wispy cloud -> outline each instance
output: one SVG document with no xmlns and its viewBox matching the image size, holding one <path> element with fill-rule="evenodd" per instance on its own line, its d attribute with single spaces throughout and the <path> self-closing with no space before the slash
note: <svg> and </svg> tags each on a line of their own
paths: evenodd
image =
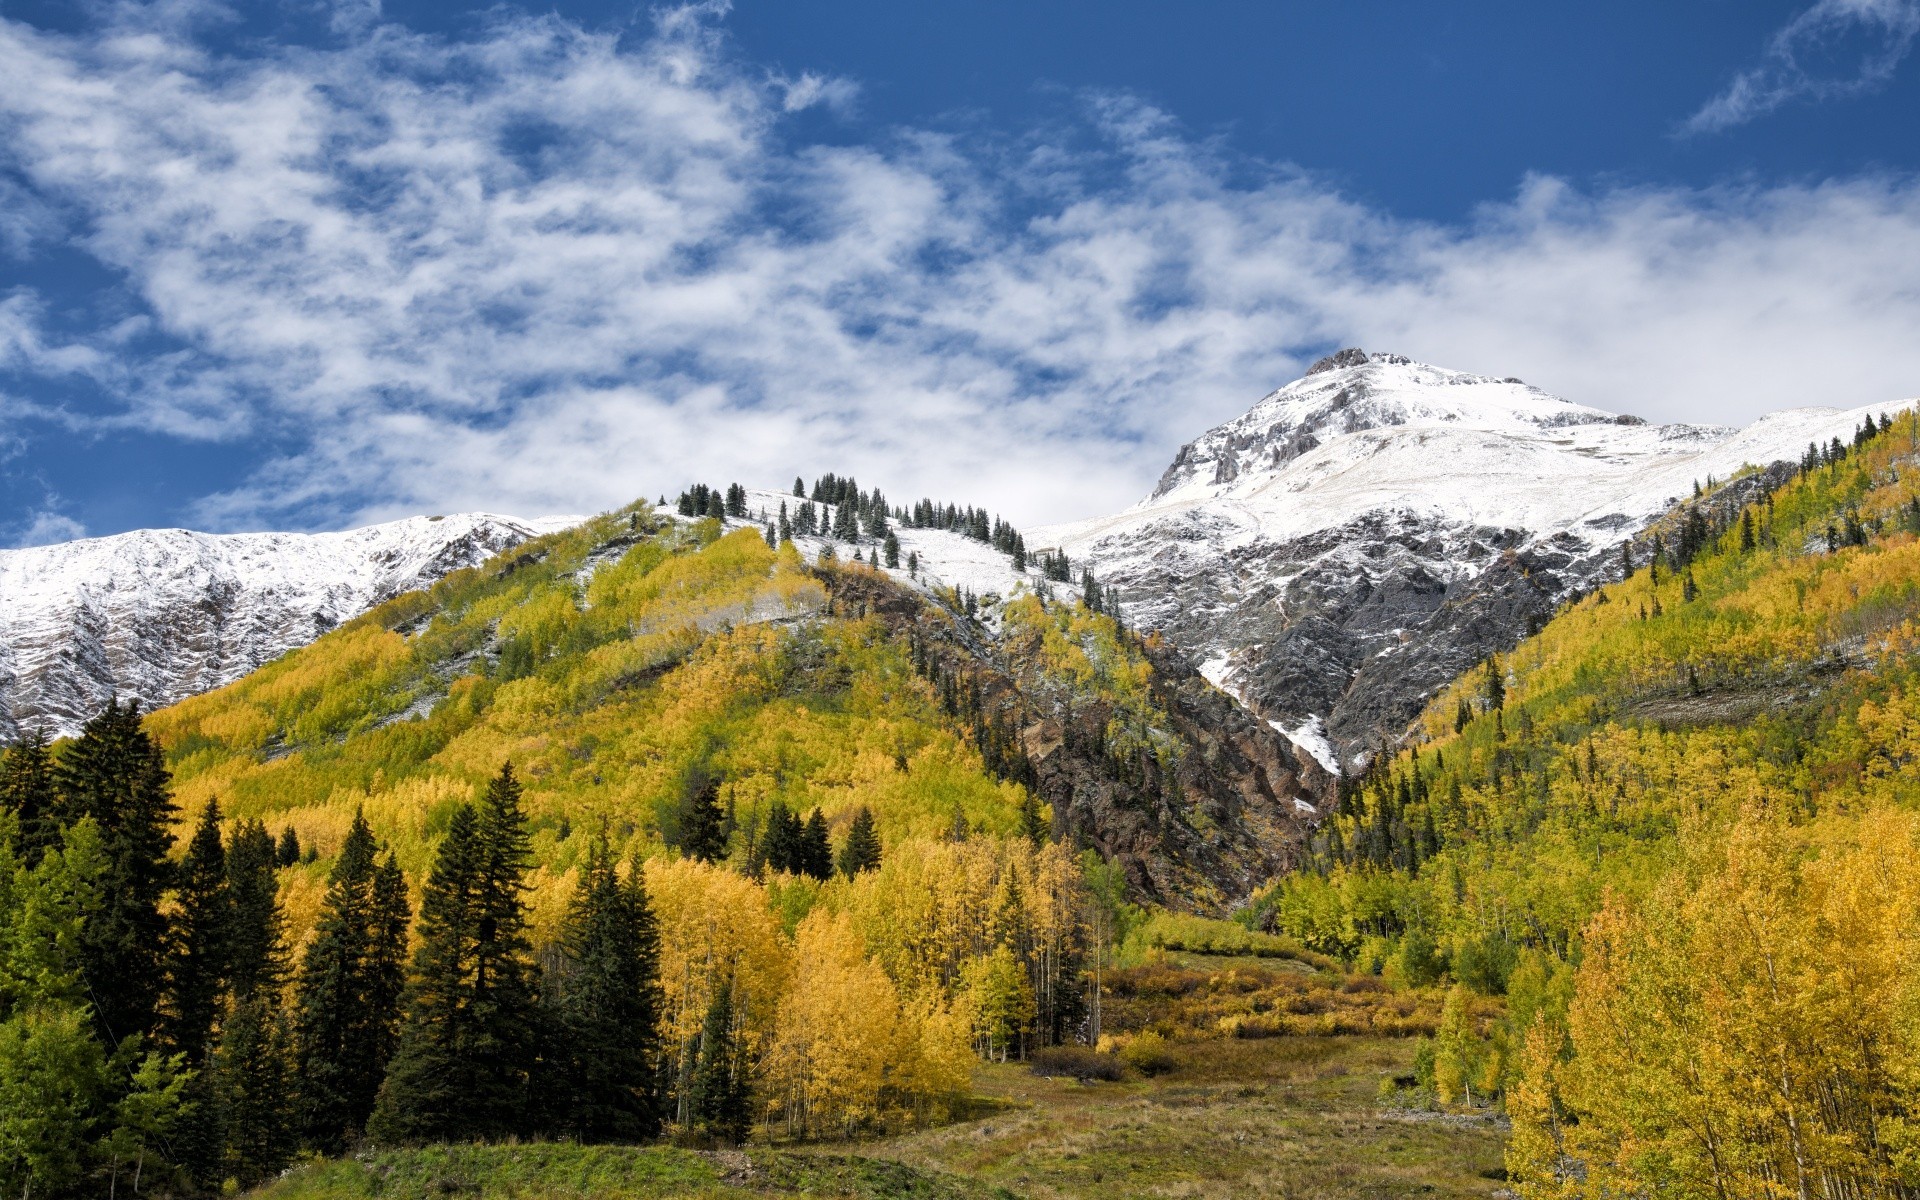
<svg viewBox="0 0 1920 1200">
<path fill-rule="evenodd" d="M 0 387 L 85 381 L 106 423 L 275 448 L 242 486 L 203 499 L 192 519 L 209 526 L 331 525 L 425 510 L 584 511 L 704 480 L 776 481 L 831 468 L 889 488 L 982 498 L 1029 522 L 1109 510 L 1138 498 L 1180 441 L 1237 412 L 1331 345 L 1350 341 L 1536 382 L 1583 401 L 1685 419 L 1743 419 L 1772 406 L 1882 399 L 1920 389 L 1920 188 L 1897 178 L 1765 191 L 1585 193 L 1543 178 L 1463 227 L 1396 221 L 1291 168 L 1236 160 L 1128 97 L 1092 96 L 1043 135 L 990 137 L 905 129 L 863 145 L 795 143 L 785 114 L 799 102 L 836 103 L 831 85 L 780 79 L 730 56 L 710 8 L 666 12 L 652 37 L 621 41 L 553 19 L 509 19 L 468 40 L 434 39 L 377 20 L 333 47 L 224 58 L 151 11 L 81 36 L 0 25 L 0 170 L 12 173 L 126 288 L 112 324 L 56 330 L 26 292 L 0 303 Z"/>
<path fill-rule="evenodd" d="M 1883 86 L 1912 48 L 1920 27 L 1920 0 L 1819 0 L 1772 35 L 1759 64 L 1745 71 L 1681 125 L 1683 134 L 1713 134 L 1762 116 L 1793 100 L 1806 99 L 1822 100 L 1856 95 Z"/>
</svg>

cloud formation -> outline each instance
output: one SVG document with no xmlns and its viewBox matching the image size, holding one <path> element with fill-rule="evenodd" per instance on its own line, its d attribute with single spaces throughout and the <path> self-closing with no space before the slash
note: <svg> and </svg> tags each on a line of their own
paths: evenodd
<svg viewBox="0 0 1920 1200">
<path fill-rule="evenodd" d="M 1920 35 L 1920 0 L 1819 0 L 1773 34 L 1759 64 L 1741 73 L 1681 126 L 1684 134 L 1711 134 L 1750 121 L 1799 98 L 1822 100 L 1856 95 L 1883 86 L 1912 48 L 1916 35 Z"/>
<path fill-rule="evenodd" d="M 806 143 L 790 131 L 794 107 L 852 103 L 852 83 L 774 77 L 733 57 L 709 8 L 667 11 L 650 37 L 622 40 L 550 18 L 508 18 L 466 41 L 429 37 L 368 17 L 328 46 L 222 56 L 196 38 L 186 9 L 116 8 L 110 24 L 80 36 L 0 25 L 0 164 L 67 239 L 121 279 L 121 302 L 89 328 L 52 327 L 39 298 L 19 288 L 0 301 L 0 395 L 85 383 L 95 402 L 63 412 L 70 429 L 110 426 L 281 447 L 239 487 L 203 498 L 189 518 L 206 527 L 331 526 L 422 511 L 586 512 L 702 479 L 772 483 L 834 469 L 888 489 L 978 499 L 1030 523 L 1117 509 L 1143 495 L 1179 443 L 1245 408 L 1331 346 L 1354 343 L 1530 381 L 1580 401 L 1668 419 L 1740 421 L 1776 406 L 1876 401 L 1920 391 L 1920 187 L 1896 178 L 1777 189 L 1585 192 L 1543 177 L 1460 227 L 1409 222 L 1366 208 L 1298 169 L 1237 159 L 1127 96 L 1086 96 L 1053 127 L 1013 137 L 901 128 L 859 145 Z"/>
</svg>

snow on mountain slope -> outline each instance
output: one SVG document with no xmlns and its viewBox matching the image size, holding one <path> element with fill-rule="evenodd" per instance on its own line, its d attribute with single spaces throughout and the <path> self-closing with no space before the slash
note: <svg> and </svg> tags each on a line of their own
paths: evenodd
<svg viewBox="0 0 1920 1200">
<path fill-rule="evenodd" d="M 1447 370 L 1396 356 L 1347 349 L 1181 449 L 1150 497 L 1120 514 L 1026 532 L 1030 550 L 1059 548 L 1126 592 L 1132 623 L 1163 630 L 1220 684 L 1314 752 L 1322 733 L 1345 762 L 1399 733 L 1430 692 L 1491 652 L 1511 644 L 1572 590 L 1589 586 L 1617 564 L 1618 547 L 1701 483 L 1780 460 L 1797 460 L 1809 442 L 1849 437 L 1866 414 L 1898 411 L 1905 402 L 1848 411 L 1814 408 L 1772 414 L 1745 428 L 1650 424 L 1562 400 L 1523 383 Z"/>
<path fill-rule="evenodd" d="M 574 516 L 527 521 L 479 513 L 412 518 L 339 533 L 214 535 L 178 530 L 148 530 L 46 546 L 0 551 L 0 741 L 12 741 L 36 729 L 50 737 L 71 735 L 115 693 L 155 708 L 224 684 L 394 596 L 430 583 L 532 537 L 577 523 Z"/>
</svg>

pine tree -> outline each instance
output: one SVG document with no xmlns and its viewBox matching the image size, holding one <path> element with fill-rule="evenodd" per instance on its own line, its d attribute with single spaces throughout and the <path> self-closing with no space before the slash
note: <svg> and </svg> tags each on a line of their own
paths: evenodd
<svg viewBox="0 0 1920 1200">
<path fill-rule="evenodd" d="M 1487 709 L 1498 712 L 1504 707 L 1505 695 L 1504 673 L 1496 656 L 1489 656 L 1485 663 L 1484 697 Z"/>
<path fill-rule="evenodd" d="M 222 1029 L 215 1077 L 226 1142 L 225 1173 L 248 1188 L 273 1176 L 290 1161 L 296 1144 L 292 1097 L 290 1033 L 282 1000 L 287 971 L 283 916 L 278 903 L 275 875 L 278 849 L 264 825 L 256 820 L 237 827 L 228 859 L 228 890 L 230 899 L 229 986 L 233 1004 Z"/>
<path fill-rule="evenodd" d="M 889 530 L 885 535 L 883 546 L 885 564 L 889 568 L 897 569 L 900 565 L 900 544 L 896 534 Z"/>
<path fill-rule="evenodd" d="M 405 882 L 392 858 L 376 866 L 377 845 L 362 814 L 357 813 L 331 874 L 320 920 L 301 964 L 293 1020 L 293 1047 L 297 1092 L 294 1109 L 306 1142 L 324 1153 L 338 1153 L 359 1136 L 368 1119 L 397 1040 L 406 933 L 409 919 Z"/>
<path fill-rule="evenodd" d="M 856 812 L 850 829 L 841 851 L 838 864 L 842 874 L 851 878 L 865 871 L 877 869 L 881 863 L 882 849 L 870 809 L 863 805 Z"/>
<path fill-rule="evenodd" d="M 800 872 L 822 881 L 829 879 L 833 873 L 833 856 L 827 824 L 821 809 L 817 805 L 808 817 L 800 838 Z"/>
<path fill-rule="evenodd" d="M 768 870 L 793 874 L 803 873 L 802 824 L 781 800 L 776 799 L 772 802 L 761 844 L 761 852 Z"/>
<path fill-rule="evenodd" d="M 177 909 L 167 963 L 167 986 L 162 1034 L 164 1043 L 172 1052 L 184 1054 L 189 1065 L 202 1067 L 211 1049 L 211 1041 L 228 972 L 231 916 L 226 855 L 220 831 L 221 815 L 216 801 L 209 800 L 203 809 L 178 872 Z"/>
<path fill-rule="evenodd" d="M 1755 530 L 1751 510 L 1743 510 L 1741 515 L 1739 545 L 1740 553 L 1747 553 L 1753 551 L 1756 545 Z"/>
<path fill-rule="evenodd" d="M 300 861 L 302 851 L 298 836 L 293 826 L 288 825 L 283 830 L 277 845 L 276 858 L 277 865 L 281 867 L 291 867 Z"/>
<path fill-rule="evenodd" d="M 8 750 L 0 764 L 0 810 L 13 815 L 17 850 L 22 863 L 29 868 L 37 866 L 46 850 L 57 845 L 60 839 L 52 757 L 43 736 L 36 731 Z"/>
<path fill-rule="evenodd" d="M 804 481 L 800 476 L 796 476 L 793 487 L 792 494 L 798 498 L 804 498 L 805 494 Z"/>
<path fill-rule="evenodd" d="M 161 753 L 142 728 L 136 703 L 111 702 L 58 757 L 54 772 L 58 823 L 65 826 L 90 817 L 98 826 L 109 865 L 98 892 L 100 907 L 89 914 L 82 931 L 81 972 L 94 998 L 94 1017 L 106 1045 L 116 1046 L 126 1037 L 153 1032 L 165 981 L 166 949 L 170 944 L 170 922 L 159 906 L 174 873 L 167 856 L 174 839 L 170 829 L 177 810 L 171 799 L 169 778 Z"/>
<path fill-rule="evenodd" d="M 661 995 L 658 977 L 659 937 L 639 863 L 635 860 L 621 879 L 604 830 L 590 848 L 559 942 L 565 956 L 555 980 L 568 1109 L 565 1132 L 586 1141 L 638 1141 L 656 1137 L 661 1123 L 652 1088 L 659 1068 Z"/>
<path fill-rule="evenodd" d="M 1019 813 L 1021 832 L 1031 843 L 1037 846 L 1045 842 L 1050 836 L 1049 824 L 1042 810 L 1037 796 L 1029 789 L 1023 789 Z"/>
<path fill-rule="evenodd" d="M 709 1136 L 728 1143 L 743 1142 L 751 1124 L 749 1076 L 736 1025 L 731 971 L 715 980 L 689 1085 L 688 1113 L 691 1123 Z"/>
<path fill-rule="evenodd" d="M 675 842 L 686 857 L 705 862 L 715 862 L 727 857 L 728 839 L 722 811 L 718 803 L 719 779 L 704 770 L 697 770 L 690 774 L 684 785 L 676 823 Z"/>
</svg>

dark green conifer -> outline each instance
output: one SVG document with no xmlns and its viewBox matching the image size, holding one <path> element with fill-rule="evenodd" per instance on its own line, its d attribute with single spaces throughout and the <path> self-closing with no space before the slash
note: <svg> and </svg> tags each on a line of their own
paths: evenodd
<svg viewBox="0 0 1920 1200">
<path fill-rule="evenodd" d="M 230 931 L 232 923 L 226 856 L 220 829 L 221 816 L 217 803 L 210 799 L 203 809 L 179 869 L 175 903 L 177 909 L 167 963 L 167 987 L 162 1031 L 164 1043 L 171 1052 L 185 1054 L 189 1065 L 201 1068 L 211 1050 L 211 1041 L 228 972 Z"/>
<path fill-rule="evenodd" d="M 864 871 L 875 870 L 881 865 L 882 849 L 870 808 L 863 805 L 856 812 L 850 829 L 839 856 L 839 870 L 850 879 Z"/>
<path fill-rule="evenodd" d="M 689 775 L 683 786 L 682 799 L 678 810 L 674 842 L 685 856 L 705 862 L 715 862 L 727 857 L 728 839 L 724 814 L 718 802 L 719 779 L 706 770 L 696 770 Z"/>
<path fill-rule="evenodd" d="M 478 810 L 465 805 L 455 812 L 423 896 L 420 934 L 400 1039 L 367 1129 L 372 1138 L 389 1143 L 496 1138 L 529 1131 L 527 1092 L 539 1031 L 523 897 L 528 848 L 519 787 L 509 764 L 494 778 Z"/>
<path fill-rule="evenodd" d="M 808 817 L 800 839 L 801 855 L 800 872 L 823 881 L 833 876 L 833 856 L 828 827 L 821 808 L 816 806 Z"/>
<path fill-rule="evenodd" d="M 769 871 L 796 874 L 802 873 L 801 823 L 782 801 L 775 799 L 770 808 L 765 830 L 760 843 L 760 852 Z"/>
<path fill-rule="evenodd" d="M 562 961 L 555 973 L 554 989 L 559 1018 L 566 1113 L 565 1133 L 585 1141 L 641 1141 L 657 1136 L 662 1122 L 652 1093 L 660 1062 L 659 1037 L 661 998 L 658 977 L 659 933 L 637 860 L 621 879 L 604 830 L 591 846 L 561 936 Z"/>
<path fill-rule="evenodd" d="M 1021 832 L 1031 843 L 1037 846 L 1045 842 L 1050 836 L 1050 827 L 1037 796 L 1029 789 L 1024 789 L 1019 812 Z"/>
<path fill-rule="evenodd" d="M 287 970 L 283 915 L 278 904 L 276 880 L 277 846 L 262 822 L 243 822 L 236 830 L 228 857 L 228 891 L 230 899 L 229 970 L 230 1009 L 222 1031 L 215 1075 L 226 1142 L 225 1173 L 246 1189 L 274 1176 L 290 1161 L 297 1141 L 292 1099 L 290 1032 L 283 1001 Z"/>
<path fill-rule="evenodd" d="M 300 966 L 292 1025 L 297 1092 L 293 1108 L 304 1140 L 323 1153 L 336 1154 L 359 1137 L 371 1113 L 397 1039 L 407 925 L 410 917 L 404 879 L 390 857 L 384 866 L 376 865 L 377 844 L 362 814 L 357 813 L 330 876 L 320 920 Z"/>
<path fill-rule="evenodd" d="M 167 855 L 174 840 L 170 829 L 176 812 L 162 755 L 141 726 L 137 702 L 110 701 L 107 709 L 87 723 L 80 737 L 63 749 L 53 769 L 58 823 L 66 826 L 90 816 L 99 827 L 109 866 L 99 888 L 100 908 L 88 914 L 81 933 L 81 970 L 93 1000 L 95 1021 L 107 1046 L 117 1046 L 124 1038 L 154 1031 L 165 980 L 171 924 L 159 905 L 175 874 Z"/>
<path fill-rule="evenodd" d="M 276 853 L 276 864 L 281 867 L 290 867 L 300 862 L 302 851 L 298 836 L 292 825 L 288 825 L 283 830 L 278 842 Z"/>
<path fill-rule="evenodd" d="M 689 1083 L 687 1111 L 690 1124 L 711 1137 L 729 1144 L 744 1141 L 751 1125 L 750 1078 L 737 1027 L 731 971 L 715 980 Z"/>
<path fill-rule="evenodd" d="M 896 534 L 889 530 L 885 536 L 883 546 L 885 565 L 889 568 L 897 569 L 900 565 L 900 544 Z"/>
<path fill-rule="evenodd" d="M 4 760 L 0 760 L 0 809 L 13 815 L 15 822 L 16 852 L 28 868 L 37 866 L 46 851 L 59 843 L 60 835 L 52 758 L 43 735 L 36 731 L 5 752 Z"/>
</svg>

